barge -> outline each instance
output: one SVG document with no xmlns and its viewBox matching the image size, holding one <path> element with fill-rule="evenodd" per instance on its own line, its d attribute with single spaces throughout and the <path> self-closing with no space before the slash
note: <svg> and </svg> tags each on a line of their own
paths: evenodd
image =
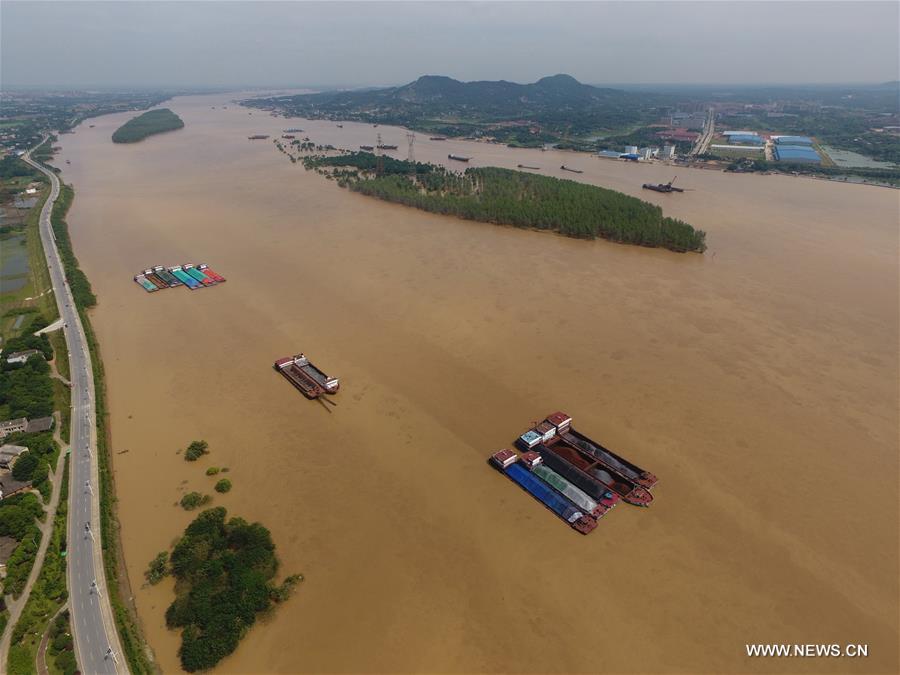
<svg viewBox="0 0 900 675">
<path fill-rule="evenodd" d="M 649 506 L 653 499 L 652 494 L 645 488 L 638 486 L 607 469 L 594 458 L 564 443 L 557 442 L 551 446 L 541 445 L 537 450 L 547 465 L 592 497 L 599 501 L 607 491 L 617 494 L 623 501 L 636 506 Z"/>
<path fill-rule="evenodd" d="M 191 290 L 195 290 L 203 286 L 195 279 L 186 273 L 181 266 L 169 267 L 169 271 L 180 281 Z"/>
<path fill-rule="evenodd" d="M 144 288 L 148 292 L 153 292 L 159 290 L 159 288 L 149 281 L 143 274 L 139 274 L 134 276 L 134 281 Z"/>
<path fill-rule="evenodd" d="M 532 469 L 533 473 L 559 493 L 578 507 L 592 515 L 595 519 L 599 519 L 613 507 L 616 503 L 607 504 L 599 503 L 554 471 L 542 463 Z"/>
<path fill-rule="evenodd" d="M 442 136 L 434 136 L 429 138 L 429 140 L 434 141 L 443 141 L 447 140 L 447 138 Z"/>
<path fill-rule="evenodd" d="M 469 162 L 471 158 L 472 157 L 468 157 L 452 154 L 448 154 L 448 159 L 463 162 Z"/>
<path fill-rule="evenodd" d="M 398 146 L 397 145 L 387 144 L 379 144 L 381 145 L 377 145 L 377 148 L 381 150 L 397 150 Z"/>
<path fill-rule="evenodd" d="M 192 264 L 185 264 L 183 267 L 184 272 L 205 286 L 215 285 L 216 281 L 211 278 L 198 269 Z"/>
<path fill-rule="evenodd" d="M 335 394 L 339 388 L 339 378 L 330 377 L 312 364 L 304 354 L 300 353 L 294 356 L 286 357 L 276 360 L 273 367 L 279 372 L 309 399 L 314 399 L 324 394 Z"/>
<path fill-rule="evenodd" d="M 226 281 L 226 278 L 225 278 L 214 271 L 206 264 L 198 264 L 198 269 L 218 283 L 222 283 Z"/>
<path fill-rule="evenodd" d="M 374 146 L 368 145 L 360 145 L 360 150 L 368 152 L 371 152 L 375 150 Z"/>
<path fill-rule="evenodd" d="M 568 432 L 561 434 L 558 440 L 587 453 L 618 474 L 640 486 L 649 489 L 655 486 L 658 482 L 658 478 L 653 474 L 639 467 L 611 451 L 600 444 L 571 428 Z"/>
<path fill-rule="evenodd" d="M 182 285 L 182 282 L 173 275 L 163 266 L 156 266 L 153 268 L 154 274 L 170 287 Z"/>
<path fill-rule="evenodd" d="M 261 140 L 268 139 L 270 135 L 257 134 L 255 135 L 248 136 L 248 140 Z"/>
<path fill-rule="evenodd" d="M 569 501 L 557 493 L 553 489 L 530 472 L 518 460 L 518 456 L 509 449 L 494 453 L 490 459 L 491 464 L 502 473 L 581 534 L 587 534 L 594 530 L 597 524 L 596 520 L 584 514 Z"/>
<path fill-rule="evenodd" d="M 149 281 L 155 285 L 160 289 L 168 288 L 168 284 L 164 282 L 161 278 L 156 275 L 153 269 L 147 269 L 143 271 L 143 276 Z"/>
<path fill-rule="evenodd" d="M 538 170 L 541 168 L 537 166 L 531 166 L 522 164 L 518 164 L 517 167 L 521 169 Z"/>
<path fill-rule="evenodd" d="M 284 129 L 283 132 L 286 133 L 302 133 L 304 129 L 296 128 L 290 128 L 288 129 Z"/>
<path fill-rule="evenodd" d="M 668 183 L 661 183 L 657 184 L 647 183 L 643 184 L 641 188 L 663 193 L 684 192 L 683 188 L 674 187 L 674 182 L 677 178 L 677 175 Z"/>
<path fill-rule="evenodd" d="M 561 170 L 562 170 L 574 173 L 581 174 L 583 173 L 583 171 L 565 166 L 566 165 L 561 165 Z"/>
</svg>

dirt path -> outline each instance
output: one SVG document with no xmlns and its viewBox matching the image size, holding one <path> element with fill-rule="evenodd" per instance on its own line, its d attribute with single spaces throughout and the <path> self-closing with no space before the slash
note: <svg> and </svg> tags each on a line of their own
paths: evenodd
<svg viewBox="0 0 900 675">
<path fill-rule="evenodd" d="M 55 422 L 54 439 L 59 445 L 60 451 L 56 466 L 52 473 L 53 488 L 49 505 L 45 505 L 46 518 L 44 522 L 37 524 L 42 536 L 35 560 L 28 578 L 27 584 L 17 600 L 7 595 L 6 602 L 10 615 L 0 642 L 0 669 L 5 673 L 11 638 L 11 634 L 26 604 L 33 586 L 39 576 L 50 540 L 60 496 L 64 463 L 66 455 L 63 442 L 60 436 L 61 424 L 60 414 L 57 410 L 54 414 Z"/>
<path fill-rule="evenodd" d="M 36 667 L 38 675 L 49 675 L 49 670 L 46 661 L 46 650 L 49 643 L 49 633 L 50 627 L 59 614 L 68 607 L 68 602 L 64 603 L 50 619 L 44 632 L 36 657 Z"/>
</svg>

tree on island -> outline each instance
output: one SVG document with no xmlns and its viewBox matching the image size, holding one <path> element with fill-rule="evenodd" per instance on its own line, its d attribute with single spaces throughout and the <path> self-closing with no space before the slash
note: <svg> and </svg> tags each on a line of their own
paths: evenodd
<svg viewBox="0 0 900 675">
<path fill-rule="evenodd" d="M 274 544 L 269 531 L 259 523 L 250 523 L 236 517 L 226 521 L 227 509 L 216 507 L 202 512 L 186 529 L 171 554 L 171 572 L 176 581 L 176 598 L 166 611 L 166 624 L 170 629 L 181 628 L 182 643 L 179 652 L 182 667 L 189 672 L 209 669 L 235 650 L 240 640 L 254 623 L 259 615 L 290 596 L 291 589 L 303 578 L 298 575 L 289 576 L 280 586 L 273 583 L 278 567 Z"/>
</svg>

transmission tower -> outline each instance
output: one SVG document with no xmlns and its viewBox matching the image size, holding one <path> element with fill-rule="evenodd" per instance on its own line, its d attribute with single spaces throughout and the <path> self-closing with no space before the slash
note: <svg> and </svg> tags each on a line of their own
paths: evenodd
<svg viewBox="0 0 900 675">
<path fill-rule="evenodd" d="M 381 177 L 384 172 L 384 159 L 382 153 L 382 141 L 380 131 L 377 135 L 376 146 L 375 150 L 376 156 L 376 176 Z"/>
<path fill-rule="evenodd" d="M 415 134 L 411 132 L 406 134 L 406 136 L 408 143 L 408 161 L 410 164 L 410 174 L 414 180 L 416 177 L 416 165 L 414 149 Z"/>
</svg>

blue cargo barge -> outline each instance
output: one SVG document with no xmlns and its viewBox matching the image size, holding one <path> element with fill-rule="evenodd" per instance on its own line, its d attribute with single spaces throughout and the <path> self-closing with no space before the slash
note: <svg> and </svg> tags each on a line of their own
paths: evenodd
<svg viewBox="0 0 900 675">
<path fill-rule="evenodd" d="M 548 485 L 533 475 L 520 464 L 516 462 L 504 469 L 500 469 L 503 473 L 570 525 L 574 529 L 583 534 L 587 534 L 593 530 L 597 524 L 596 520 L 585 515 L 567 500 L 557 493 Z"/>
</svg>

